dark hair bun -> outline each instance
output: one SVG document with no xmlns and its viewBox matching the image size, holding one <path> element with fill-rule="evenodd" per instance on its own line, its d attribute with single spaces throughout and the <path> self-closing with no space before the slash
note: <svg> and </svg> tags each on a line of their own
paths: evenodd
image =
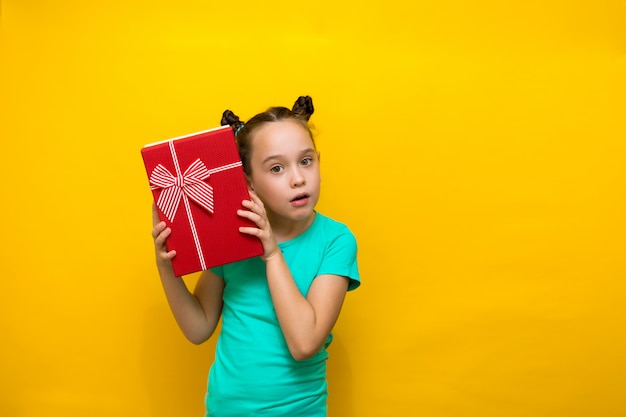
<svg viewBox="0 0 626 417">
<path fill-rule="evenodd" d="M 307 121 L 308 121 L 314 111 L 314 108 L 311 96 L 300 96 L 294 104 L 292 111 L 295 114 L 299 117 Z"/>
<path fill-rule="evenodd" d="M 222 117 L 221 122 L 222 126 L 226 125 L 230 125 L 233 130 L 235 131 L 244 124 L 237 115 L 236 115 L 230 110 L 225 110 Z"/>
</svg>

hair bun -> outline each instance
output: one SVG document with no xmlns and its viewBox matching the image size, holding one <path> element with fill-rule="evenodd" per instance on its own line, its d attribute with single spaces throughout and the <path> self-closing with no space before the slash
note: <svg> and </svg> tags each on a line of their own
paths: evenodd
<svg viewBox="0 0 626 417">
<path fill-rule="evenodd" d="M 225 110 L 222 115 L 221 124 L 222 126 L 226 125 L 230 125 L 233 130 L 235 131 L 239 128 L 244 125 L 244 124 L 237 115 L 236 115 L 230 110 Z"/>
<path fill-rule="evenodd" d="M 299 96 L 294 105 L 292 111 L 294 113 L 299 117 L 307 121 L 308 121 L 311 116 L 314 112 L 314 108 L 311 96 Z"/>
</svg>

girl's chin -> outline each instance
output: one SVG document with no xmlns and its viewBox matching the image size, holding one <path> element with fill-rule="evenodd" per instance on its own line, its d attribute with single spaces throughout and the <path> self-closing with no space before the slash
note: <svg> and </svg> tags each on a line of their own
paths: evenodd
<svg viewBox="0 0 626 417">
<path fill-rule="evenodd" d="M 289 221 L 298 222 L 305 222 L 311 220 L 315 215 L 314 209 L 302 207 L 297 210 L 291 210 L 287 213 L 267 213 L 271 224 L 273 219 L 277 220 L 281 222 Z"/>
</svg>

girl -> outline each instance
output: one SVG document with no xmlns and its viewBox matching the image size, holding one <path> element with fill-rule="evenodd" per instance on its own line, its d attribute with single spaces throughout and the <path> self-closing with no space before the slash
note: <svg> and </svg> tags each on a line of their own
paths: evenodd
<svg viewBox="0 0 626 417">
<path fill-rule="evenodd" d="M 217 342 L 215 360 L 210 370 L 206 406 L 208 416 L 259 416 L 326 417 L 327 384 L 326 371 L 327 348 L 332 339 L 331 331 L 339 315 L 346 292 L 360 286 L 356 255 L 356 240 L 347 227 L 315 211 L 320 192 L 320 175 L 319 158 L 308 122 L 314 110 L 311 97 L 299 97 L 292 110 L 284 107 L 273 107 L 244 123 L 228 109 L 221 122 L 234 128 L 251 199 L 242 202 L 238 215 L 251 220 L 258 227 L 241 227 L 240 232 L 258 237 L 263 245 L 265 255 L 203 271 L 192 294 L 183 281 L 174 276 L 171 266 L 175 251 L 166 251 L 166 240 L 172 231 L 159 219 L 153 206 L 153 233 L 158 269 L 164 290 L 175 319 L 187 338 L 198 345 L 212 336 L 221 316 L 222 329 Z"/>
</svg>

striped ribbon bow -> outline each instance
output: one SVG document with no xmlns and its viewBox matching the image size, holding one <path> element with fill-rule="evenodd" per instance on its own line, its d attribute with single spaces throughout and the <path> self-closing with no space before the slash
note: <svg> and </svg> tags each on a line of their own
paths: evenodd
<svg viewBox="0 0 626 417">
<path fill-rule="evenodd" d="M 150 176 L 151 189 L 163 189 L 156 203 L 167 218 L 172 222 L 175 216 L 183 194 L 211 213 L 213 213 L 214 208 L 213 203 L 213 188 L 204 182 L 211 173 L 199 158 L 192 162 L 182 175 L 174 175 L 166 168 L 160 164 L 155 167 Z"/>
</svg>

